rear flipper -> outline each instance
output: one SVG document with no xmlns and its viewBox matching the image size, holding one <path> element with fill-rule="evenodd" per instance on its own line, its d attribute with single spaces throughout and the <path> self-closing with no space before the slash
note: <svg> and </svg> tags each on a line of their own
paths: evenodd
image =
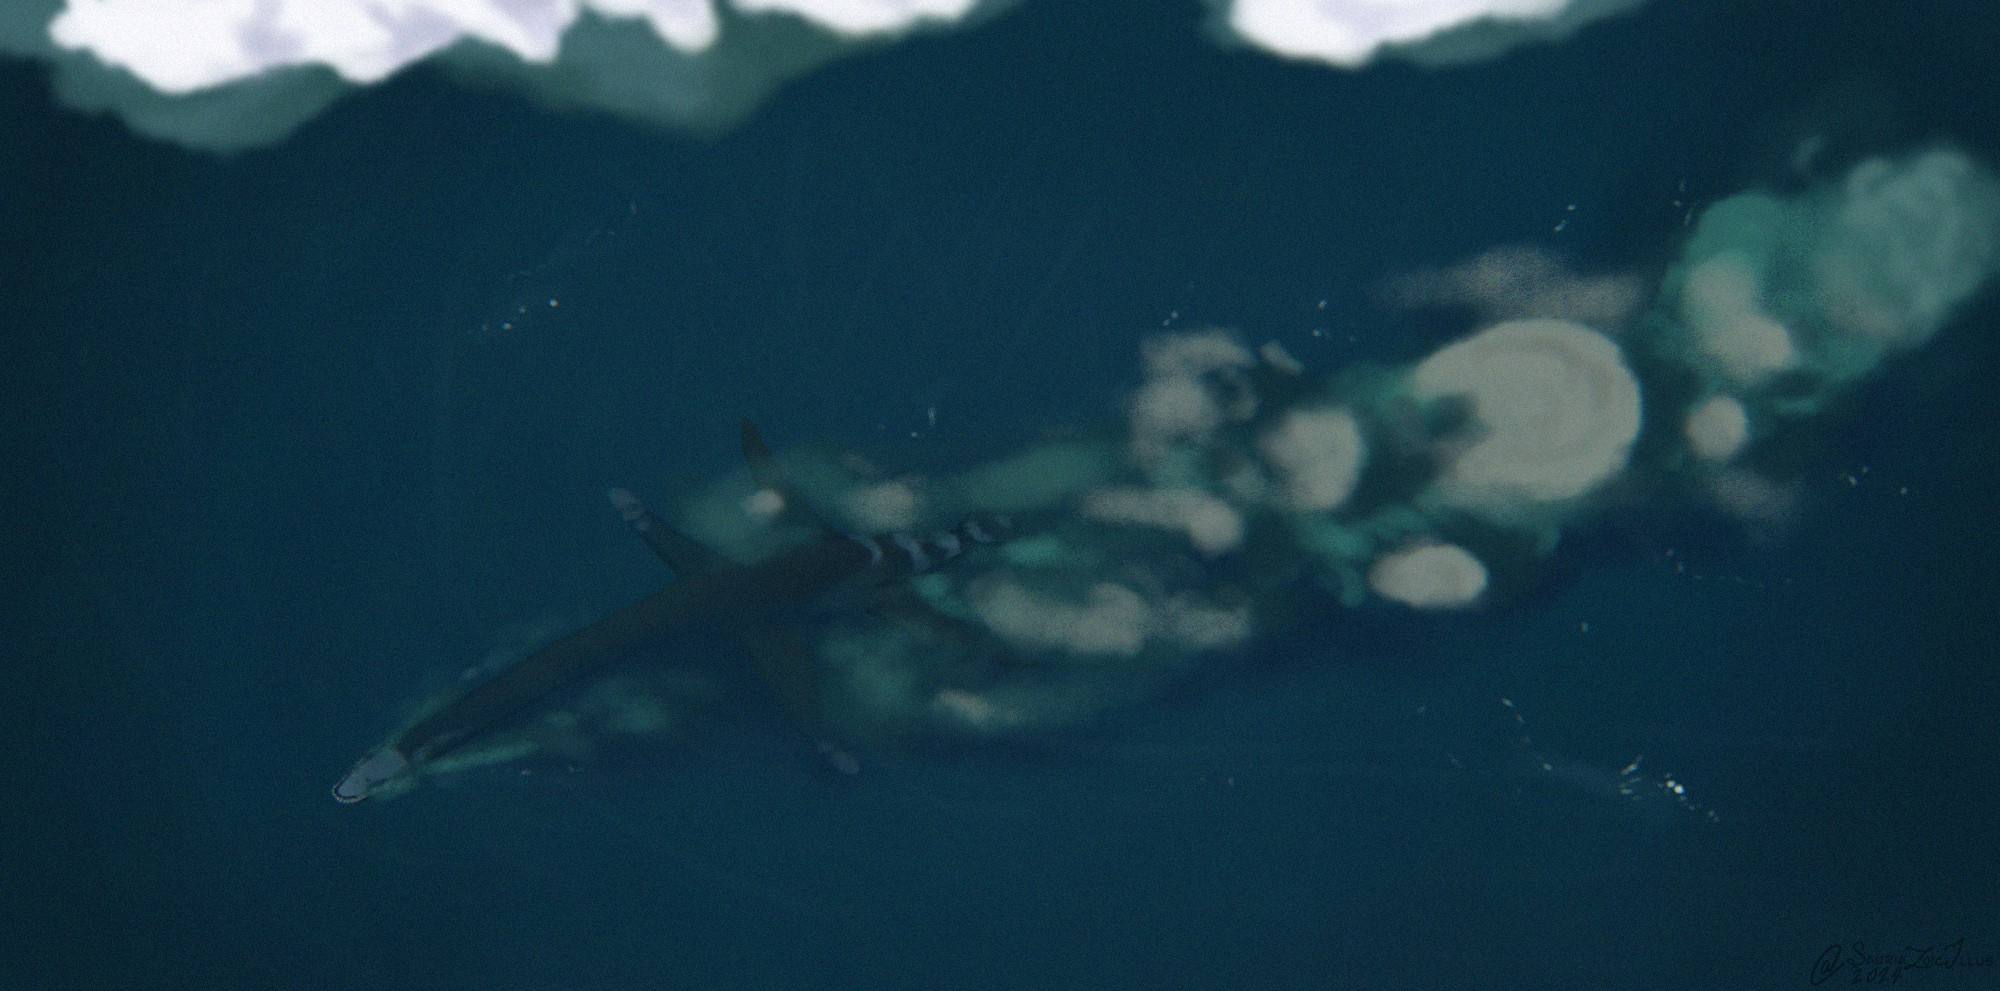
<svg viewBox="0 0 2000 991">
<path fill-rule="evenodd" d="M 749 628 L 739 631 L 738 640 L 749 655 L 759 676 L 776 692 L 790 719 L 809 736 L 828 765 L 842 775 L 857 775 L 860 766 L 853 753 L 821 732 L 824 722 L 821 673 L 810 649 L 795 633 L 774 629 Z M 640 499 L 627 489 L 611 488 L 607 496 L 625 521 L 663 561 L 683 576 L 727 566 L 722 556 L 655 517 Z M 745 430 L 746 453 L 755 469 L 770 475 L 776 470 L 769 465 L 770 453 L 746 421 Z"/>
</svg>

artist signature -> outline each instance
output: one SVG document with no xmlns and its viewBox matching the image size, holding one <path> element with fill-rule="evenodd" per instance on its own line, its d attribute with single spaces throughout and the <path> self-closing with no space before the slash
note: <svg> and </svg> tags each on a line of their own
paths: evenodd
<svg viewBox="0 0 2000 991">
<path fill-rule="evenodd" d="M 1995 954 L 1967 952 L 1966 939 L 1962 936 L 1948 943 L 1919 947 L 1906 946 L 1894 951 L 1868 951 L 1861 941 L 1829 945 L 1811 966 L 1810 983 L 1816 986 L 1843 975 L 1847 976 L 1847 984 L 1896 984 L 1909 972 L 1979 967 L 1990 968 L 1995 965 Z"/>
</svg>

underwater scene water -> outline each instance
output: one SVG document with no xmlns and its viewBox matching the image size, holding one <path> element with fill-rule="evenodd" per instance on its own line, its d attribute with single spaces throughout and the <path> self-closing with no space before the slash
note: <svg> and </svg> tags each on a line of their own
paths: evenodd
<svg viewBox="0 0 2000 991">
<path fill-rule="evenodd" d="M 0 989 L 1746 988 L 2000 986 L 2000 649 L 2000 429 L 2000 12 L 1979 4 L 1503 3 L 1434 35 L 1427 3 L 626 3 L 158 4 L 33 0 L 0 17 L 0 284 L 4 289 L 4 798 L 0 831 Z"/>
</svg>

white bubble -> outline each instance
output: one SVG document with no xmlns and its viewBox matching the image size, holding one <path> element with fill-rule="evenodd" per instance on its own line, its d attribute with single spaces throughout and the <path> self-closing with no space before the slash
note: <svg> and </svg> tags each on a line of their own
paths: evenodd
<svg viewBox="0 0 2000 991">
<path fill-rule="evenodd" d="M 1305 366 L 1293 356 L 1278 341 L 1268 341 L 1259 348 L 1258 355 L 1266 365 L 1285 374 L 1295 376 L 1302 374 Z"/>
<path fill-rule="evenodd" d="M 1440 491 L 1447 501 L 1470 506 L 1501 506 L 1518 500 L 1547 501 L 1582 496 L 1623 468 L 1640 426 L 1639 388 L 1615 343 L 1583 325 L 1557 320 L 1524 320 L 1501 323 L 1442 349 L 1420 363 L 1411 374 L 1411 386 L 1420 399 L 1456 396 L 1470 399 L 1474 416 L 1485 433 L 1448 466 Z"/>
<path fill-rule="evenodd" d="M 1155 463 L 1166 457 L 1181 442 L 1203 445 L 1224 422 L 1243 422 L 1254 416 L 1258 402 L 1242 373 L 1256 364 L 1256 356 L 1224 331 L 1165 335 L 1148 340 L 1141 346 L 1149 379 L 1133 398 L 1131 409 L 1131 443 L 1133 455 L 1143 463 Z"/>
<path fill-rule="evenodd" d="M 1907 160 L 1872 159 L 1854 168 L 1841 188 L 1828 225 L 1827 245 L 1816 261 L 1820 302 L 1834 327 L 1897 348 L 1921 343 L 2000 266 L 2000 188 L 1991 174 L 1958 152 L 1934 150 Z"/>
<path fill-rule="evenodd" d="M 1369 569 L 1368 580 L 1370 588 L 1384 598 L 1417 608 L 1455 608 L 1473 604 L 1484 591 L 1488 582 L 1488 572 L 1484 564 L 1464 548 L 1448 544 L 1427 544 L 1381 556 Z"/>
<path fill-rule="evenodd" d="M 1736 454 L 1748 438 L 1748 419 L 1743 404 L 1728 396 L 1713 396 L 1689 413 L 1684 423 L 1684 433 L 1692 451 L 1701 458 L 1712 460 L 1724 460 Z"/>
<path fill-rule="evenodd" d="M 1153 380 L 1144 385 L 1133 398 L 1131 422 L 1135 455 L 1148 460 L 1161 456 L 1176 440 L 1203 440 L 1223 423 L 1223 410 L 1202 382 L 1194 378 L 1173 377 Z"/>
<path fill-rule="evenodd" d="M 1386 289 L 1392 302 L 1410 307 L 1459 306 L 1475 309 L 1484 319 L 1553 318 L 1612 328 L 1626 322 L 1644 298 L 1645 291 L 1637 278 L 1624 275 L 1576 275 L 1549 253 L 1530 246 L 1509 246 L 1492 249 L 1466 261 L 1441 270 L 1421 271 L 1392 281 Z"/>
<path fill-rule="evenodd" d="M 1153 490 L 1140 488 L 1119 488 L 1092 491 L 1080 502 L 1079 510 L 1085 517 L 1103 521 L 1149 526 L 1186 532 L 1192 546 L 1205 555 L 1212 556 L 1235 550 L 1244 538 L 1242 517 L 1226 502 L 1217 496 L 1194 489 Z"/>
<path fill-rule="evenodd" d="M 1255 364 L 1255 356 L 1227 333 L 1218 330 L 1194 333 L 1168 335 L 1151 338 L 1142 344 L 1142 353 L 1149 378 L 1196 378 L 1220 371 L 1246 369 Z"/>
<path fill-rule="evenodd" d="M 1332 510 L 1344 502 L 1356 487 L 1365 459 L 1365 446 L 1354 415 L 1343 409 L 1305 409 L 1289 411 L 1277 425 L 1259 440 L 1259 451 L 1286 478 L 1286 496 L 1295 508 L 1310 511 Z"/>
<path fill-rule="evenodd" d="M 1152 612 L 1138 592 L 1114 582 L 1101 582 L 1090 588 L 1081 604 L 1033 592 L 1017 583 L 1002 581 L 977 589 L 972 602 L 981 620 L 998 635 L 1017 646 L 1036 651 L 1059 650 L 1078 655 L 1094 655 L 1130 658 L 1140 653 L 1152 624 Z"/>
<path fill-rule="evenodd" d="M 770 522 L 783 513 L 786 507 L 785 500 L 782 494 L 774 489 L 762 488 L 754 491 L 742 500 L 741 507 L 745 515 L 759 522 Z"/>
<path fill-rule="evenodd" d="M 1165 633 L 1182 646 L 1196 650 L 1217 650 L 1236 646 L 1248 639 L 1251 629 L 1250 614 L 1247 608 L 1228 609 L 1202 605 L 1183 599 L 1175 599 L 1165 604 L 1160 611 Z"/>
<path fill-rule="evenodd" d="M 863 531 L 874 533 L 908 530 L 916 525 L 921 500 L 914 488 L 906 482 L 893 481 L 860 487 L 845 494 L 843 502 L 848 515 Z"/>
<path fill-rule="evenodd" d="M 988 697 L 958 688 L 943 688 L 935 693 L 928 706 L 932 714 L 964 728 L 981 733 L 997 733 L 1021 727 L 1028 721 L 1026 715 L 1015 709 L 1001 707 Z"/>
<path fill-rule="evenodd" d="M 1791 366 L 1796 360 L 1796 350 L 1788 330 L 1762 310 L 1762 291 L 1759 277 L 1744 260 L 1727 254 L 1696 267 L 1683 282 L 1681 304 L 1683 317 L 1694 332 L 1703 351 L 1732 382 L 1751 383 Z"/>
</svg>

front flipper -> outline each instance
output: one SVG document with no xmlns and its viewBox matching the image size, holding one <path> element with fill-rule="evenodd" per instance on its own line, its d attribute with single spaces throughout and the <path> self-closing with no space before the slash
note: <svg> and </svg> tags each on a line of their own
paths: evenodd
<svg viewBox="0 0 2000 991">
<path fill-rule="evenodd" d="M 725 563 L 721 555 L 658 519 L 632 492 L 618 487 L 609 491 L 609 499 L 619 511 L 622 517 L 659 557 L 678 575 L 683 576 L 713 569 Z"/>
<path fill-rule="evenodd" d="M 790 721 L 807 735 L 834 769 L 849 776 L 858 772 L 858 763 L 846 747 L 836 741 L 826 725 L 822 685 L 822 673 L 809 646 L 795 634 L 782 630 L 752 627 L 741 630 L 736 636 L 760 678 L 775 692 Z M 625 520 L 667 564 L 683 576 L 724 565 L 722 556 L 656 518 L 638 497 L 625 489 L 613 489 L 609 496 Z"/>
</svg>

